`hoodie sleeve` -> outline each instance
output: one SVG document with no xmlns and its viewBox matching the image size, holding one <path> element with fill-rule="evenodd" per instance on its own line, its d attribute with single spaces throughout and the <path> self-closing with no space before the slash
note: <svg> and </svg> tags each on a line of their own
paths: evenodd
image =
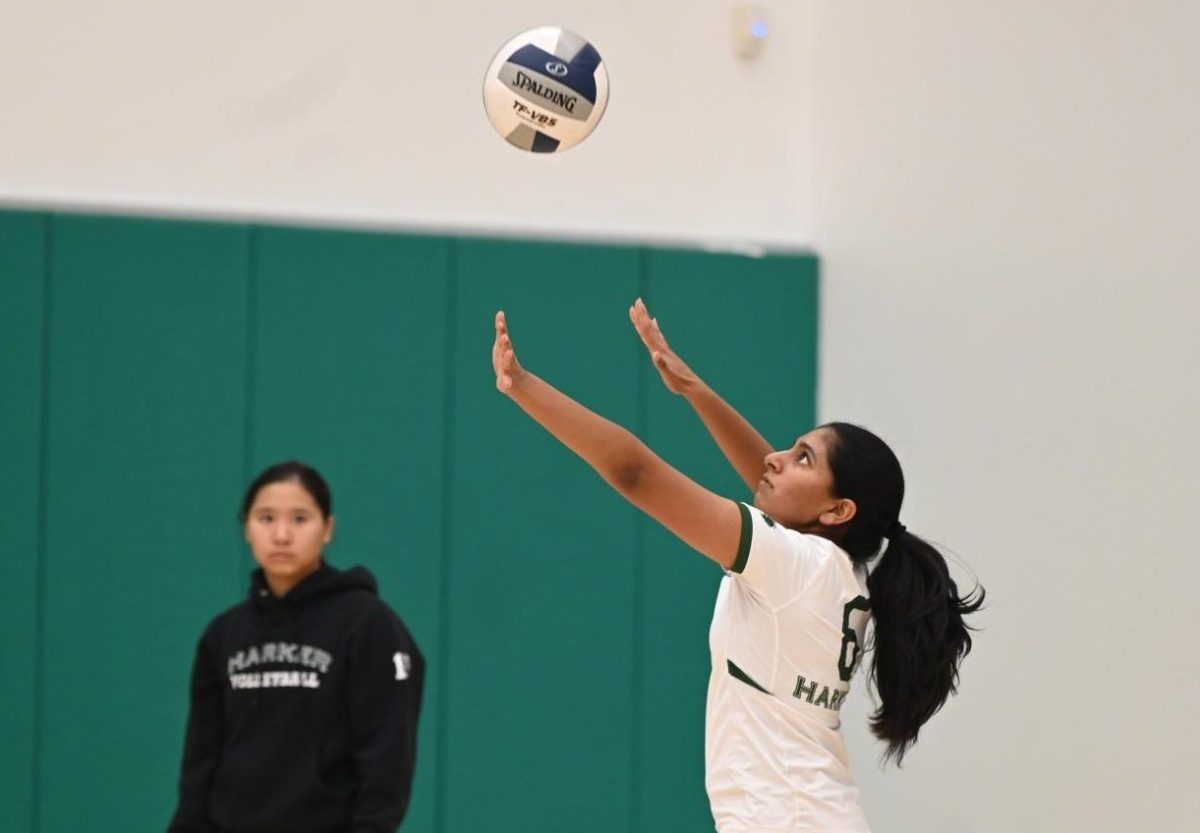
<svg viewBox="0 0 1200 833">
<path fill-rule="evenodd" d="M 206 631 L 198 644 L 194 661 L 190 689 L 190 702 L 176 811 L 168 826 L 168 833 L 218 833 L 218 829 L 209 818 L 208 808 L 214 774 L 219 763 L 222 747 L 222 701 L 223 691 L 220 670 L 214 662 L 208 640 L 210 631 Z"/>
<path fill-rule="evenodd" d="M 417 726 L 424 681 L 424 661 L 415 643 L 400 619 L 381 603 L 372 608 L 355 633 L 349 659 L 350 740 L 358 778 L 348 833 L 393 833 L 403 818 L 409 802 L 415 763 Z"/>
</svg>

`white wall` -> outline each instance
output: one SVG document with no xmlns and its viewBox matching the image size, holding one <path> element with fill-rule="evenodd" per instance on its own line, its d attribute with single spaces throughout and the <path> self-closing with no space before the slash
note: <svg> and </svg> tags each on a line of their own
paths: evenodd
<svg viewBox="0 0 1200 833">
<path fill-rule="evenodd" d="M 781 26 L 771 49 L 755 64 L 740 63 L 733 55 L 730 6 L 717 0 L 537 0 L 413 2 L 409 0 L 269 0 L 186 3 L 140 0 L 3 2 L 0 15 L 0 200 L 116 205 L 206 213 L 595 236 L 803 242 L 810 223 L 807 208 L 807 106 L 785 79 L 795 66 L 799 26 Z M 587 142 L 554 159 L 513 150 L 490 127 L 482 106 L 482 77 L 498 47 L 519 31 L 547 24 L 568 26 L 593 41 L 609 67 L 612 94 L 605 118 Z M 777 17 L 795 19 L 799 13 L 786 8 Z"/>
<path fill-rule="evenodd" d="M 880 833 L 1193 830 L 1200 808 L 1197 790 L 1200 668 L 1192 642 L 1200 635 L 1194 591 L 1200 580 L 1196 546 L 1200 481 L 1198 372 L 1200 293 L 1195 239 L 1200 185 L 1200 6 L 1193 2 L 942 2 L 818 2 L 810 19 L 814 49 L 814 238 L 824 263 L 822 414 L 859 419 L 886 432 L 907 464 L 906 524 L 951 547 L 980 575 L 992 597 L 975 652 L 964 667 L 962 697 L 932 722 L 902 773 L 878 771 L 859 700 L 849 720 L 852 750 L 870 816 Z"/>
<path fill-rule="evenodd" d="M 1200 816 L 1194 750 L 1200 743 L 1200 667 L 1190 642 L 1200 631 L 1192 590 L 1200 581 L 1194 543 L 1200 485 L 1194 360 L 1200 356 L 1194 227 L 1200 188 L 1200 4 L 1189 2 L 794 0 L 769 2 L 774 38 L 760 64 L 739 65 L 729 50 L 729 4 L 710 0 L 388 3 L 284 3 L 0 2 L 0 201 L 549 234 L 813 244 L 824 259 L 822 414 L 866 422 L 894 442 L 908 469 L 906 524 L 955 550 L 986 582 L 992 601 L 957 699 L 929 726 L 903 772 L 877 770 L 861 692 L 848 708 L 848 735 L 876 833 L 1185 830 Z M 593 138 L 559 158 L 523 156 L 494 135 L 481 113 L 480 77 L 495 48 L 517 29 L 557 21 L 588 35 L 604 53 L 613 81 L 611 108 Z"/>
</svg>

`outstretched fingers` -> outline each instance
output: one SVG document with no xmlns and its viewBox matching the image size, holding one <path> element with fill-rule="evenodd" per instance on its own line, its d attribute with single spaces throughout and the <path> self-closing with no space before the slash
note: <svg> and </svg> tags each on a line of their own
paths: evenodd
<svg viewBox="0 0 1200 833">
<path fill-rule="evenodd" d="M 648 350 L 653 354 L 661 353 L 669 349 L 656 320 L 651 317 L 642 299 L 639 297 L 630 308 L 630 318 L 641 340 Z"/>
<path fill-rule="evenodd" d="M 696 377 L 683 361 L 675 354 L 667 342 L 655 318 L 651 316 L 643 300 L 639 297 L 630 308 L 630 318 L 639 336 L 650 355 L 653 365 L 659 372 L 668 389 L 673 393 L 682 394 L 696 382 Z"/>
<path fill-rule="evenodd" d="M 515 352 L 508 331 L 505 315 L 503 311 L 498 311 L 495 316 L 495 336 L 492 353 L 493 366 L 496 376 L 496 384 L 499 391 L 508 392 L 512 388 L 516 362 Z"/>
</svg>

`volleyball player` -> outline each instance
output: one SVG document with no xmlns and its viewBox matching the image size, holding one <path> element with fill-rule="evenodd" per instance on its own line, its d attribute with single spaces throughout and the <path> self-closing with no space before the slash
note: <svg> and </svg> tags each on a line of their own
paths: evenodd
<svg viewBox="0 0 1200 833">
<path fill-rule="evenodd" d="M 789 447 L 773 451 L 764 438 L 675 355 L 639 298 L 629 316 L 667 387 L 687 400 L 754 495 L 750 504 L 713 494 L 666 463 L 627 430 L 584 407 L 519 365 L 504 313 L 497 312 L 492 356 L 497 388 L 590 465 L 623 496 L 724 570 L 710 630 L 712 663 L 706 712 L 706 788 L 719 833 L 860 833 L 868 830 L 841 736 L 839 715 L 864 648 L 868 619 L 874 618 L 874 648 L 870 669 L 880 701 L 870 726 L 886 746 L 886 755 L 899 762 L 915 741 L 921 728 L 955 690 L 959 665 L 972 646 L 964 617 L 979 608 L 984 597 L 960 596 L 941 553 L 900 523 L 904 484 L 900 465 L 889 447 L 870 431 L 845 423 L 830 423 L 803 433 Z"/>
</svg>

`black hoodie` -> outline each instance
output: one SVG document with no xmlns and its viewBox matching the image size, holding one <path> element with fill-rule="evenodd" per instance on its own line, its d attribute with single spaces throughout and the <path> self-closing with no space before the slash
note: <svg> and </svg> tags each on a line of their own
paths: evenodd
<svg viewBox="0 0 1200 833">
<path fill-rule="evenodd" d="M 177 808 L 167 833 L 393 833 L 407 810 L 414 767 L 416 734 L 424 677 L 424 660 L 403 623 L 377 595 L 375 578 L 361 566 L 343 572 L 324 564 L 281 598 L 270 592 L 260 569 L 253 574 L 249 599 L 214 618 L 200 639 L 193 668 L 190 705 Z"/>
</svg>

